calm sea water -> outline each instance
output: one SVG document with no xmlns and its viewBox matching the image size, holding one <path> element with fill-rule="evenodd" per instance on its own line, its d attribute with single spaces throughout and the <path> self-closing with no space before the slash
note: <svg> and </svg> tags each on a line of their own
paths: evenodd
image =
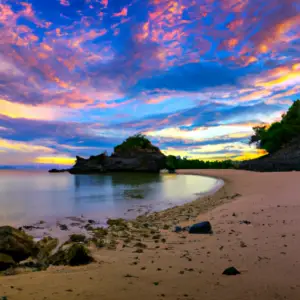
<svg viewBox="0 0 300 300">
<path fill-rule="evenodd" d="M 167 174 L 143 174 L 121 173 L 101 175 L 71 175 L 67 173 L 55 174 L 50 174 L 44 171 L 14 171 L 0 170 L 0 224 L 19 225 L 40 220 L 57 219 L 70 216 L 81 216 L 103 220 L 109 217 L 122 217 L 129 218 L 148 211 L 156 211 L 187 202 L 192 200 L 219 187 L 223 183 L 218 180 L 202 176 Z"/>
</svg>

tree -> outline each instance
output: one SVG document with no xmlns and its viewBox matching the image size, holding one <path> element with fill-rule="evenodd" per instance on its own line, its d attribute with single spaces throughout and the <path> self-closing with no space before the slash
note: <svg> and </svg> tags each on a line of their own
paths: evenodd
<svg viewBox="0 0 300 300">
<path fill-rule="evenodd" d="M 123 143 L 114 147 L 114 150 L 115 152 L 126 151 L 124 152 L 129 151 L 135 149 L 150 149 L 156 151 L 160 150 L 159 149 L 151 144 L 150 140 L 146 138 L 146 136 L 142 134 L 137 134 L 127 138 Z"/>
<path fill-rule="evenodd" d="M 294 138 L 300 135 L 300 100 L 296 100 L 288 110 L 287 113 L 282 115 L 281 121 L 272 123 L 267 129 L 266 125 L 261 126 L 253 127 L 254 133 L 251 137 L 249 142 L 250 144 L 255 143 L 258 148 L 264 149 L 271 154 L 279 150 L 282 146 L 290 141 Z"/>
</svg>

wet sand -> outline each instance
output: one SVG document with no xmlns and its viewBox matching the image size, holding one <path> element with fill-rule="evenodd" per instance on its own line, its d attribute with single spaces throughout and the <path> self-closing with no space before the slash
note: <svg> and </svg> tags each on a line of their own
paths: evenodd
<svg viewBox="0 0 300 300">
<path fill-rule="evenodd" d="M 0 278 L 0 296 L 7 296 L 7 300 L 22 299 L 85 299 L 94 300 L 103 299 L 107 300 L 120 299 L 194 299 L 257 299 L 261 300 L 282 299 L 300 299 L 300 284 L 299 280 L 300 264 L 299 254 L 300 250 L 300 172 L 276 173 L 259 173 L 229 170 L 180 170 L 179 173 L 208 175 L 225 180 L 225 185 L 213 195 L 148 217 L 149 221 L 155 221 L 159 223 L 179 223 L 183 225 L 190 225 L 196 221 L 209 220 L 213 227 L 214 235 L 190 235 L 186 233 L 176 233 L 166 230 L 161 230 L 162 238 L 158 244 L 144 239 L 143 242 L 149 246 L 143 253 L 132 253 L 135 249 L 118 247 L 117 250 L 97 250 L 93 254 L 98 262 L 82 267 L 52 267 L 45 271 Z M 234 276 L 222 275 L 223 269 L 234 265 L 242 274 Z M 252 222 L 248 224 L 239 222 L 245 220 Z"/>
</svg>

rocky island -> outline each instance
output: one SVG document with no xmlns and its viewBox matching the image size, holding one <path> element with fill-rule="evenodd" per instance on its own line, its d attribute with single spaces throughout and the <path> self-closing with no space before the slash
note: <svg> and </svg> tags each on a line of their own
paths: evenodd
<svg viewBox="0 0 300 300">
<path fill-rule="evenodd" d="M 128 138 L 121 144 L 115 147 L 111 157 L 104 153 L 95 156 L 91 156 L 87 159 L 77 156 L 75 165 L 71 169 L 67 170 L 72 174 L 89 174 L 93 173 L 116 172 L 158 172 L 166 167 L 166 156 L 144 136 L 140 134 L 138 134 Z"/>
</svg>

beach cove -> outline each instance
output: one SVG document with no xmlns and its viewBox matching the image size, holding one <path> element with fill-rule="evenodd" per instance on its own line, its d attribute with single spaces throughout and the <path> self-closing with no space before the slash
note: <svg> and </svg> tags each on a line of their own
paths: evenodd
<svg viewBox="0 0 300 300">
<path fill-rule="evenodd" d="M 179 170 L 178 174 L 189 174 L 210 176 L 224 180 L 225 185 L 214 194 L 186 204 L 142 217 L 144 221 L 162 224 L 175 221 L 184 227 L 199 221 L 210 220 L 214 233 L 210 235 L 191 235 L 186 232 L 176 233 L 169 229 L 160 229 L 160 238 L 155 240 L 143 237 L 140 242 L 148 246 L 139 254 L 135 248 L 127 247 L 123 248 L 121 243 L 115 250 L 100 249 L 92 252 L 96 262 L 89 265 L 78 267 L 50 267 L 47 271 L 37 272 L 13 276 L 1 277 L 0 284 L 0 296 L 5 296 L 9 299 L 169 299 L 246 299 L 299 299 L 300 289 L 298 278 L 300 263 L 298 259 L 300 227 L 299 172 L 265 173 L 231 170 Z M 236 267 L 242 274 L 230 277 L 222 275 L 223 270 L 231 266 Z"/>
</svg>

